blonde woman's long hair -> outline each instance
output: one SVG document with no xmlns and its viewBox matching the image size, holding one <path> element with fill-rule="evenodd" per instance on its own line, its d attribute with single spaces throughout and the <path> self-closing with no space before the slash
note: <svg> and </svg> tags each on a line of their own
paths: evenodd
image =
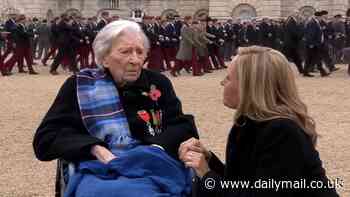
<svg viewBox="0 0 350 197">
<path fill-rule="evenodd" d="M 315 128 L 315 122 L 308 114 L 307 108 L 300 98 L 296 86 L 294 73 L 287 59 L 279 52 L 270 48 L 255 46 L 239 48 L 237 55 L 233 62 L 235 66 L 238 81 L 239 85 L 240 99 L 235 116 L 235 122 L 237 123 L 238 118 L 242 116 L 242 115 L 259 122 L 280 118 L 286 118 L 295 121 L 305 132 L 310 138 L 315 147 L 317 140 L 317 134 Z"/>
</svg>

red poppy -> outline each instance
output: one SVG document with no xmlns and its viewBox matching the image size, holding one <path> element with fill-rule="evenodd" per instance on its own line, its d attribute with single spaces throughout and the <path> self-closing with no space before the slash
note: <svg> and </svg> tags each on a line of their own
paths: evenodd
<svg viewBox="0 0 350 197">
<path fill-rule="evenodd" d="M 149 96 L 153 101 L 157 101 L 161 95 L 161 92 L 157 89 L 154 89 L 150 90 Z"/>
<path fill-rule="evenodd" d="M 147 111 L 143 110 L 139 111 L 137 113 L 142 120 L 146 122 L 149 122 L 150 120 L 150 116 Z"/>
</svg>

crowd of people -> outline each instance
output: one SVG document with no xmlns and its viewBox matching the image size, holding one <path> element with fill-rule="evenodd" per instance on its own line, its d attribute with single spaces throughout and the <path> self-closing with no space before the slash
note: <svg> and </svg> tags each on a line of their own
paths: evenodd
<svg viewBox="0 0 350 197">
<path fill-rule="evenodd" d="M 329 17 L 327 11 L 317 11 L 315 15 L 307 18 L 295 13 L 286 18 L 273 19 L 268 17 L 264 17 L 250 20 L 230 19 L 223 21 L 208 17 L 198 20 L 188 16 L 181 17 L 177 15 L 164 18 L 152 16 L 144 16 L 140 24 L 150 42 L 150 49 L 145 64 L 149 69 L 161 72 L 169 70 L 171 75 L 175 77 L 181 74 L 182 69 L 195 76 L 199 76 L 217 69 L 226 68 L 225 62 L 230 61 L 232 56 L 236 54 L 238 47 L 245 47 L 255 45 L 270 47 L 279 51 L 286 55 L 290 61 L 294 63 L 301 74 L 306 77 L 313 77 L 313 72 L 319 71 L 322 76 L 327 76 L 338 69 L 334 66 L 341 61 L 348 63 L 344 57 L 343 49 L 350 46 L 350 20 L 340 15 Z M 74 73 L 84 68 L 93 68 L 97 66 L 92 48 L 93 42 L 97 33 L 106 25 L 112 21 L 119 20 L 119 16 L 112 16 L 107 12 L 102 12 L 100 19 L 96 17 L 86 18 L 80 16 L 63 14 L 50 21 L 34 18 L 30 19 L 23 15 L 12 14 L 2 26 L 1 30 L 0 71 L 3 76 L 8 76 L 13 73 L 13 69 L 16 64 L 20 73 L 38 74 L 33 67 L 36 59 L 41 61 L 42 65 L 46 66 L 50 58 L 54 59 L 50 66 L 50 74 L 55 75 L 59 74 L 56 69 L 61 65 Z M 24 60 L 26 60 L 27 72 L 24 68 Z M 350 76 L 350 65 L 348 71 Z"/>
</svg>

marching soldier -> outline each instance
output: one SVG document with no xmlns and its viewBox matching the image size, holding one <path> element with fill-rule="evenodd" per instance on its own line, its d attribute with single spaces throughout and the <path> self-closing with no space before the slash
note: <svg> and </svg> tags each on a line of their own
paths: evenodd
<svg viewBox="0 0 350 197">
<path fill-rule="evenodd" d="M 3 52 L 1 48 L 0 51 L 0 72 L 3 76 L 7 76 L 11 75 L 8 71 L 6 67 L 5 66 L 3 61 L 4 61 L 2 52 Z M 0 36 L 0 41 L 3 43 L 5 43 L 6 40 L 10 33 L 11 32 L 7 32 L 3 30 L 5 29 L 1 29 Z"/>
<path fill-rule="evenodd" d="M 232 26 L 232 30 L 233 34 L 232 36 L 233 44 L 233 49 L 232 54 L 235 55 L 236 53 L 236 51 L 239 46 L 239 34 L 240 30 L 242 27 L 241 23 L 240 25 L 240 21 L 238 18 L 237 21 L 234 22 Z"/>
<path fill-rule="evenodd" d="M 175 66 L 171 69 L 171 75 L 175 77 L 176 77 L 178 73 L 179 75 L 182 68 L 185 68 L 186 71 L 189 72 L 189 69 L 192 63 L 191 61 L 192 59 L 192 51 L 194 44 L 193 36 L 194 34 L 193 30 L 191 26 L 192 22 L 192 17 L 187 15 L 184 19 L 184 23 L 181 32 L 181 38 L 182 38 L 180 42 L 179 49 L 176 56 Z"/>
<path fill-rule="evenodd" d="M 306 52 L 306 56 L 304 72 L 304 76 L 307 77 L 314 77 L 310 73 L 315 65 L 317 65 L 318 69 L 319 70 L 322 77 L 330 75 L 324 69 L 321 64 L 319 64 L 321 52 L 321 47 L 324 42 L 324 36 L 319 20 L 314 17 L 310 17 L 306 24 L 305 33 Z M 322 12 L 316 12 L 314 16 L 318 17 L 322 16 Z"/>
<path fill-rule="evenodd" d="M 56 17 L 52 22 L 51 20 L 51 24 L 49 28 L 50 30 L 50 38 L 49 36 L 50 42 L 50 46 L 51 46 L 49 51 L 47 55 L 41 61 L 44 66 L 47 66 L 46 62 L 47 62 L 50 57 L 54 57 L 58 49 L 58 45 L 59 31 L 59 23 L 60 23 L 62 19 L 58 17 Z"/>
<path fill-rule="evenodd" d="M 157 26 L 160 45 L 162 51 L 162 55 L 164 58 L 166 67 L 163 66 L 162 70 L 172 69 L 170 64 L 171 58 L 167 48 L 171 47 L 170 35 L 168 35 L 168 33 L 166 30 L 167 22 L 165 19 L 161 19 L 159 25 Z"/>
<path fill-rule="evenodd" d="M 109 18 L 109 12 L 105 11 L 101 13 L 101 20 L 98 22 L 97 27 L 97 31 L 99 31 L 108 24 L 110 19 Z"/>
<path fill-rule="evenodd" d="M 198 24 L 196 28 L 197 28 L 197 31 L 194 36 L 194 40 L 196 44 L 196 49 L 197 51 L 199 68 L 202 69 L 203 69 L 204 73 L 211 73 L 212 71 L 211 72 L 212 69 L 210 64 L 208 48 L 207 47 L 212 41 L 207 38 L 210 37 L 216 37 L 206 32 L 206 21 L 202 21 L 202 23 Z M 200 73 L 193 71 L 193 74 L 196 75 L 200 75 L 203 73 Z"/>
<path fill-rule="evenodd" d="M 342 15 L 339 14 L 334 16 L 333 25 L 333 27 L 335 35 L 334 41 L 334 45 L 336 52 L 336 61 L 340 61 L 342 56 L 342 50 L 345 46 L 345 36 L 346 34 L 344 22 L 342 20 Z"/>
<path fill-rule="evenodd" d="M 285 22 L 284 27 L 284 37 L 283 42 L 284 40 L 284 52 L 288 59 L 293 62 L 296 66 L 300 74 L 304 73 L 302 65 L 302 61 L 300 56 L 298 52 L 299 50 L 299 44 L 301 41 L 303 36 L 302 32 L 302 28 L 300 24 L 295 15 L 290 15 Z"/>
<path fill-rule="evenodd" d="M 155 18 L 152 16 L 145 16 L 144 19 L 145 23 L 144 26 L 144 30 L 146 35 L 150 41 L 151 47 L 148 56 L 148 68 L 155 71 L 159 72 L 163 71 L 163 63 L 164 59 L 162 51 L 160 44 L 159 37 L 158 28 L 156 24 L 155 23 Z"/>
<path fill-rule="evenodd" d="M 72 24 L 73 32 L 72 37 L 74 41 L 77 48 L 78 61 L 80 64 L 80 69 L 83 69 L 89 67 L 88 54 L 89 56 L 88 50 L 88 46 L 90 42 L 90 41 L 87 30 L 84 21 L 86 19 L 79 16 L 78 15 L 76 23 Z"/>
<path fill-rule="evenodd" d="M 270 19 L 269 19 L 265 17 L 260 25 L 261 39 L 261 44 L 264 46 L 268 47 L 273 48 L 274 42 L 276 35 L 275 35 L 276 33 L 273 25 Z"/>
<path fill-rule="evenodd" d="M 274 46 L 273 48 L 279 51 L 284 53 L 283 49 L 284 47 L 284 35 L 286 32 L 284 30 L 284 24 L 282 20 L 280 21 L 276 21 L 274 26 L 276 34 L 276 37 L 274 41 Z"/>
<path fill-rule="evenodd" d="M 320 56 L 321 58 L 319 64 L 322 64 L 323 61 L 328 68 L 330 72 L 332 72 L 338 70 L 338 68 L 336 68 L 333 61 L 330 56 L 330 46 L 333 40 L 334 34 L 334 30 L 331 24 L 327 23 L 327 18 L 328 12 L 326 11 L 321 11 L 321 15 L 318 20 L 319 20 L 324 36 L 324 41 L 320 47 Z"/>
<path fill-rule="evenodd" d="M 53 63 L 51 65 L 50 73 L 53 75 L 58 75 L 57 69 L 59 65 L 63 62 L 64 58 L 68 58 L 69 63 L 70 65 L 69 67 L 71 71 L 75 72 L 77 71 L 75 59 L 76 58 L 75 51 L 75 45 L 72 46 L 72 42 L 74 44 L 72 37 L 72 26 L 73 20 L 68 18 L 67 14 L 62 14 L 61 19 L 61 20 L 58 25 L 57 29 L 58 35 L 57 43 L 58 49 L 58 53 L 54 59 Z"/>
<path fill-rule="evenodd" d="M 39 59 L 43 58 L 42 57 L 44 51 L 44 56 L 45 58 L 48 54 L 50 47 L 50 35 L 51 37 L 50 27 L 49 27 L 46 19 L 44 19 L 40 25 L 39 25 L 37 29 L 38 37 L 38 54 L 37 58 Z"/>
<path fill-rule="evenodd" d="M 173 16 L 175 17 L 174 26 L 175 24 L 176 33 L 177 37 L 178 37 L 180 38 L 182 26 L 183 26 L 183 22 L 180 20 L 180 16 L 178 15 Z M 178 44 L 179 44 L 180 40 L 179 40 Z M 178 47 L 180 46 L 176 46 Z"/>
<path fill-rule="evenodd" d="M 16 45 L 15 51 L 13 56 L 5 63 L 10 70 L 11 71 L 17 61 L 18 63 L 19 72 L 23 73 L 25 72 L 23 68 L 24 60 L 25 58 L 29 73 L 35 75 L 39 73 L 35 72 L 32 66 L 33 65 L 33 61 L 32 52 L 30 46 L 30 38 L 34 36 L 34 35 L 30 33 L 27 29 L 25 25 L 25 21 L 26 19 L 25 15 L 19 15 L 16 21 L 17 25 L 14 35 L 14 41 Z"/>
<path fill-rule="evenodd" d="M 93 18 L 88 18 L 88 21 L 86 26 L 86 30 L 89 41 L 88 42 L 88 57 L 89 57 L 91 53 L 91 64 L 89 64 L 90 69 L 91 68 L 95 68 L 97 66 L 95 60 L 95 55 L 92 46 L 94 40 L 98 32 L 97 31 L 97 24 L 95 23 Z"/>
<path fill-rule="evenodd" d="M 233 52 L 234 39 L 233 35 L 234 35 L 233 23 L 232 19 L 228 19 L 226 23 L 225 23 L 223 27 L 224 39 L 225 40 L 224 45 L 224 60 L 227 61 L 231 61 L 232 52 Z"/>
<path fill-rule="evenodd" d="M 218 24 L 217 23 L 217 19 L 211 19 L 209 18 L 208 22 L 207 33 L 208 33 L 215 36 L 216 37 L 210 37 L 208 38 L 212 41 L 208 44 L 209 55 L 212 61 L 215 68 L 218 69 L 222 68 L 226 68 L 222 55 L 219 52 L 219 50 L 223 43 L 224 42 L 222 33 L 220 33 Z"/>
<path fill-rule="evenodd" d="M 257 45 L 259 45 L 261 38 L 260 29 L 256 24 L 255 22 L 249 21 L 248 20 L 248 24 L 246 29 L 245 36 L 246 42 L 248 46 Z"/>
<path fill-rule="evenodd" d="M 34 58 L 36 58 L 36 52 L 38 44 L 38 34 L 37 29 L 39 25 L 39 21 L 35 16 L 29 23 L 28 28 L 27 28 L 30 33 L 30 34 L 34 35 L 30 38 L 30 43 L 32 54 L 31 56 Z"/>
<path fill-rule="evenodd" d="M 12 53 L 14 55 L 10 58 L 14 60 L 12 61 L 18 62 L 18 58 L 16 54 L 15 53 L 15 47 L 14 39 L 15 31 L 17 27 L 16 20 L 18 16 L 16 14 L 12 14 L 8 17 L 10 18 L 5 22 L 4 29 L 5 31 L 11 33 L 6 36 L 5 44 L 6 42 L 6 48 L 4 53 L 2 57 L 2 60 L 5 61 L 8 56 Z M 11 75 L 10 69 L 4 61 L 3 63 L 3 69 L 2 73 L 3 73 L 6 75 Z"/>
<path fill-rule="evenodd" d="M 165 34 L 167 42 L 164 49 L 166 60 L 167 64 L 169 69 L 175 66 L 175 63 L 176 55 L 179 43 L 179 36 L 177 33 L 176 27 L 174 23 L 174 18 L 172 17 L 168 17 L 168 22 L 165 27 Z"/>
</svg>

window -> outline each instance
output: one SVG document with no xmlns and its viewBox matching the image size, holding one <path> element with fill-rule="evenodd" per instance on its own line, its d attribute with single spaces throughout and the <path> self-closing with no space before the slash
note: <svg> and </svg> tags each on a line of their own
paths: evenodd
<svg viewBox="0 0 350 197">
<path fill-rule="evenodd" d="M 119 0 L 109 0 L 109 7 L 113 9 L 118 8 L 119 8 Z"/>
</svg>

